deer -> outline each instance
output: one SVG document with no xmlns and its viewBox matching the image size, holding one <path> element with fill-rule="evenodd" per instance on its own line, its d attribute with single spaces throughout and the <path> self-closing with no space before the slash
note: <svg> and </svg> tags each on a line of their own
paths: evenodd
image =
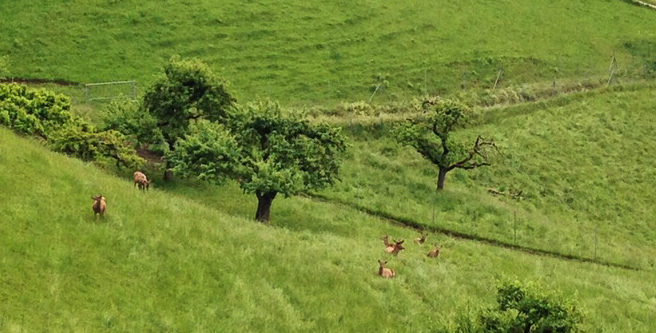
<svg viewBox="0 0 656 333">
<path fill-rule="evenodd" d="M 402 250 L 404 250 L 404 247 L 402 245 L 404 241 L 403 239 L 397 242 L 396 240 L 392 241 L 395 243 L 388 243 L 388 245 L 386 248 L 386 252 L 394 255 L 398 255 L 398 253 Z"/>
<path fill-rule="evenodd" d="M 145 174 L 139 171 L 135 171 L 133 175 L 134 179 L 134 186 L 138 185 L 139 189 L 143 190 L 147 190 L 149 187 L 149 182 Z"/>
<path fill-rule="evenodd" d="M 105 214 L 107 207 L 107 205 L 105 197 L 101 194 L 100 195 L 91 197 L 94 202 L 92 208 L 94 212 L 94 216 L 97 216 L 99 213 L 101 217 Z"/>
<path fill-rule="evenodd" d="M 435 248 L 428 252 L 427 256 L 433 258 L 437 258 L 439 255 L 441 248 L 439 246 L 435 245 Z"/>
<path fill-rule="evenodd" d="M 414 242 L 417 244 L 423 244 L 426 240 L 427 236 L 428 235 L 423 233 L 422 232 L 421 237 L 417 238 L 415 238 Z"/>
<path fill-rule="evenodd" d="M 388 261 L 384 261 L 378 260 L 379 266 L 378 275 L 383 277 L 384 278 L 390 278 L 395 277 L 396 273 L 393 269 L 385 267 Z"/>
</svg>

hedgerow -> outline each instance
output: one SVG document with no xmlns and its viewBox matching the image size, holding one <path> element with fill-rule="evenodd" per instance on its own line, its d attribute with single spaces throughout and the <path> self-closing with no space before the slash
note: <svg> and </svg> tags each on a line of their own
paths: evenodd
<svg viewBox="0 0 656 333">
<path fill-rule="evenodd" d="M 108 158 L 115 160 L 117 165 L 132 168 L 138 167 L 145 162 L 128 143 L 124 135 L 116 131 L 110 130 L 100 130 L 70 112 L 71 102 L 69 97 L 44 89 L 31 89 L 25 86 L 13 84 L 8 85 L 0 85 L 0 125 L 4 125 L 21 134 L 38 137 L 45 141 L 52 149 L 88 161 L 97 161 Z"/>
</svg>

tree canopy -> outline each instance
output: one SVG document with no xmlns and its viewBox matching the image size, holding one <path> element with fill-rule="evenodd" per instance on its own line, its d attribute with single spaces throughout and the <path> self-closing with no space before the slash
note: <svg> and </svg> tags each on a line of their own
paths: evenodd
<svg viewBox="0 0 656 333">
<path fill-rule="evenodd" d="M 212 182 L 222 182 L 230 178 L 238 180 L 241 188 L 245 193 L 255 194 L 258 199 L 258 208 L 255 218 L 262 222 L 268 222 L 270 217 L 270 207 L 273 200 L 278 194 L 288 197 L 310 190 L 319 189 L 334 183 L 338 178 L 341 156 L 347 147 L 339 128 L 333 128 L 325 124 L 313 124 L 299 115 L 284 116 L 278 104 L 268 100 L 264 100 L 237 107 L 237 111 L 226 126 L 218 124 L 200 124 L 194 127 L 194 131 L 177 142 L 174 150 L 166 156 L 173 163 L 175 171 L 182 175 Z"/>
<path fill-rule="evenodd" d="M 422 105 L 423 113 L 416 118 L 408 120 L 396 128 L 396 134 L 399 142 L 412 147 L 426 159 L 438 166 L 439 170 L 437 185 L 438 190 L 443 190 L 447 172 L 457 168 L 464 169 L 473 169 L 478 167 L 491 165 L 489 157 L 490 149 L 498 151 L 494 142 L 478 136 L 473 144 L 469 147 L 465 142 L 454 139 L 453 132 L 468 122 L 472 115 L 471 109 L 461 102 L 450 100 L 443 100 L 431 101 L 427 100 Z"/>
<path fill-rule="evenodd" d="M 164 76 L 157 81 L 146 91 L 143 101 L 143 108 L 157 120 L 157 124 L 169 149 L 173 149 L 177 140 L 188 133 L 191 121 L 202 119 L 223 122 L 227 119 L 236 99 L 227 91 L 227 83 L 214 74 L 207 65 L 197 60 L 182 60 L 175 55 L 164 67 Z M 164 179 L 169 179 L 170 175 L 166 173 Z"/>
</svg>

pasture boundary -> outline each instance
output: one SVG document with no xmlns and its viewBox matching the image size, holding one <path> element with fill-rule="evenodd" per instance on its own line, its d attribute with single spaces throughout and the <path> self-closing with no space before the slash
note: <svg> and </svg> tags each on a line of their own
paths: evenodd
<svg viewBox="0 0 656 333">
<path fill-rule="evenodd" d="M 324 202 L 345 206 L 386 221 L 395 225 L 414 229 L 419 232 L 426 231 L 443 234 L 455 238 L 480 242 L 489 245 L 518 251 L 533 255 L 543 256 L 584 263 L 591 263 L 609 267 L 618 268 L 635 271 L 644 271 L 644 269 L 630 265 L 600 260 L 573 255 L 547 250 L 518 245 L 491 238 L 469 234 L 435 226 L 431 226 L 423 225 L 411 219 L 397 216 L 384 212 L 379 211 L 350 202 L 339 199 L 331 198 L 318 194 L 312 194 L 306 193 L 305 196 L 312 199 Z"/>
</svg>

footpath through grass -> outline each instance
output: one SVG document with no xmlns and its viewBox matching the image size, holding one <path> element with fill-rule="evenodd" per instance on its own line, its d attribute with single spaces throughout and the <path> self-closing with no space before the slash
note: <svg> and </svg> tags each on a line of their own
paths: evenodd
<svg viewBox="0 0 656 333">
<path fill-rule="evenodd" d="M 656 294 L 653 272 L 637 272 L 533 256 L 431 234 L 425 247 L 410 243 L 398 257 L 386 257 L 379 236 L 410 239 L 417 234 L 411 230 L 394 227 L 348 208 L 299 198 L 275 200 L 272 226 L 264 226 L 251 221 L 255 199 L 241 194 L 234 184 L 220 187 L 179 181 L 165 186 L 156 179 L 149 193 L 140 193 L 127 178 L 112 177 L 96 167 L 47 151 L 31 140 L 20 138 L 0 127 L 0 285 L 0 315 L 3 331 L 109 331 L 291 331 L 434 331 L 464 309 L 494 303 L 494 280 L 501 278 L 541 280 L 547 287 L 578 298 L 586 314 L 585 327 L 596 332 L 632 331 L 647 332 L 655 326 Z M 102 192 L 108 199 L 108 210 L 104 220 L 93 218 L 90 195 Z M 399 276 L 389 281 L 376 276 L 377 259 L 387 259 Z M 443 253 L 437 261 L 424 257 L 431 243 L 443 244 Z"/>
<path fill-rule="evenodd" d="M 652 140 L 656 119 L 653 111 L 656 105 L 654 91 L 648 87 L 628 91 L 608 90 L 572 95 L 549 101 L 487 110 L 483 115 L 486 124 L 459 132 L 460 139 L 472 141 L 479 134 L 487 138 L 494 138 L 503 151 L 505 159 L 497 160 L 495 166 L 471 171 L 453 171 L 448 176 L 444 193 L 435 193 L 437 169 L 411 149 L 398 146 L 390 136 L 388 124 L 350 128 L 354 144 L 351 155 L 344 165 L 343 181 L 334 188 L 320 193 L 324 196 L 415 221 L 426 226 L 434 226 L 529 247 L 649 269 L 656 268 L 654 207 L 656 170 L 652 167 L 656 146 Z M 488 193 L 490 187 L 506 193 L 510 190 L 523 191 L 521 202 Z"/>
<path fill-rule="evenodd" d="M 611 56 L 616 55 L 618 72 L 641 76 L 654 71 L 653 62 L 656 55 L 656 11 L 619 1 L 528 0 L 460 1 L 439 0 L 381 1 L 362 0 L 331 2 L 313 0 L 299 1 L 170 1 L 166 3 L 130 0 L 106 1 L 73 0 L 67 1 L 27 0 L 4 2 L 0 9 L 0 53 L 9 57 L 9 76 L 58 79 L 82 82 L 95 82 L 137 79 L 139 91 L 151 84 L 165 62 L 174 54 L 200 58 L 232 83 L 237 95 L 241 100 L 267 96 L 287 104 L 319 104 L 368 99 L 379 83 L 375 101 L 406 99 L 425 93 L 450 92 L 464 86 L 492 88 L 502 68 L 501 86 L 514 85 L 542 81 L 607 77 Z"/>
</svg>

